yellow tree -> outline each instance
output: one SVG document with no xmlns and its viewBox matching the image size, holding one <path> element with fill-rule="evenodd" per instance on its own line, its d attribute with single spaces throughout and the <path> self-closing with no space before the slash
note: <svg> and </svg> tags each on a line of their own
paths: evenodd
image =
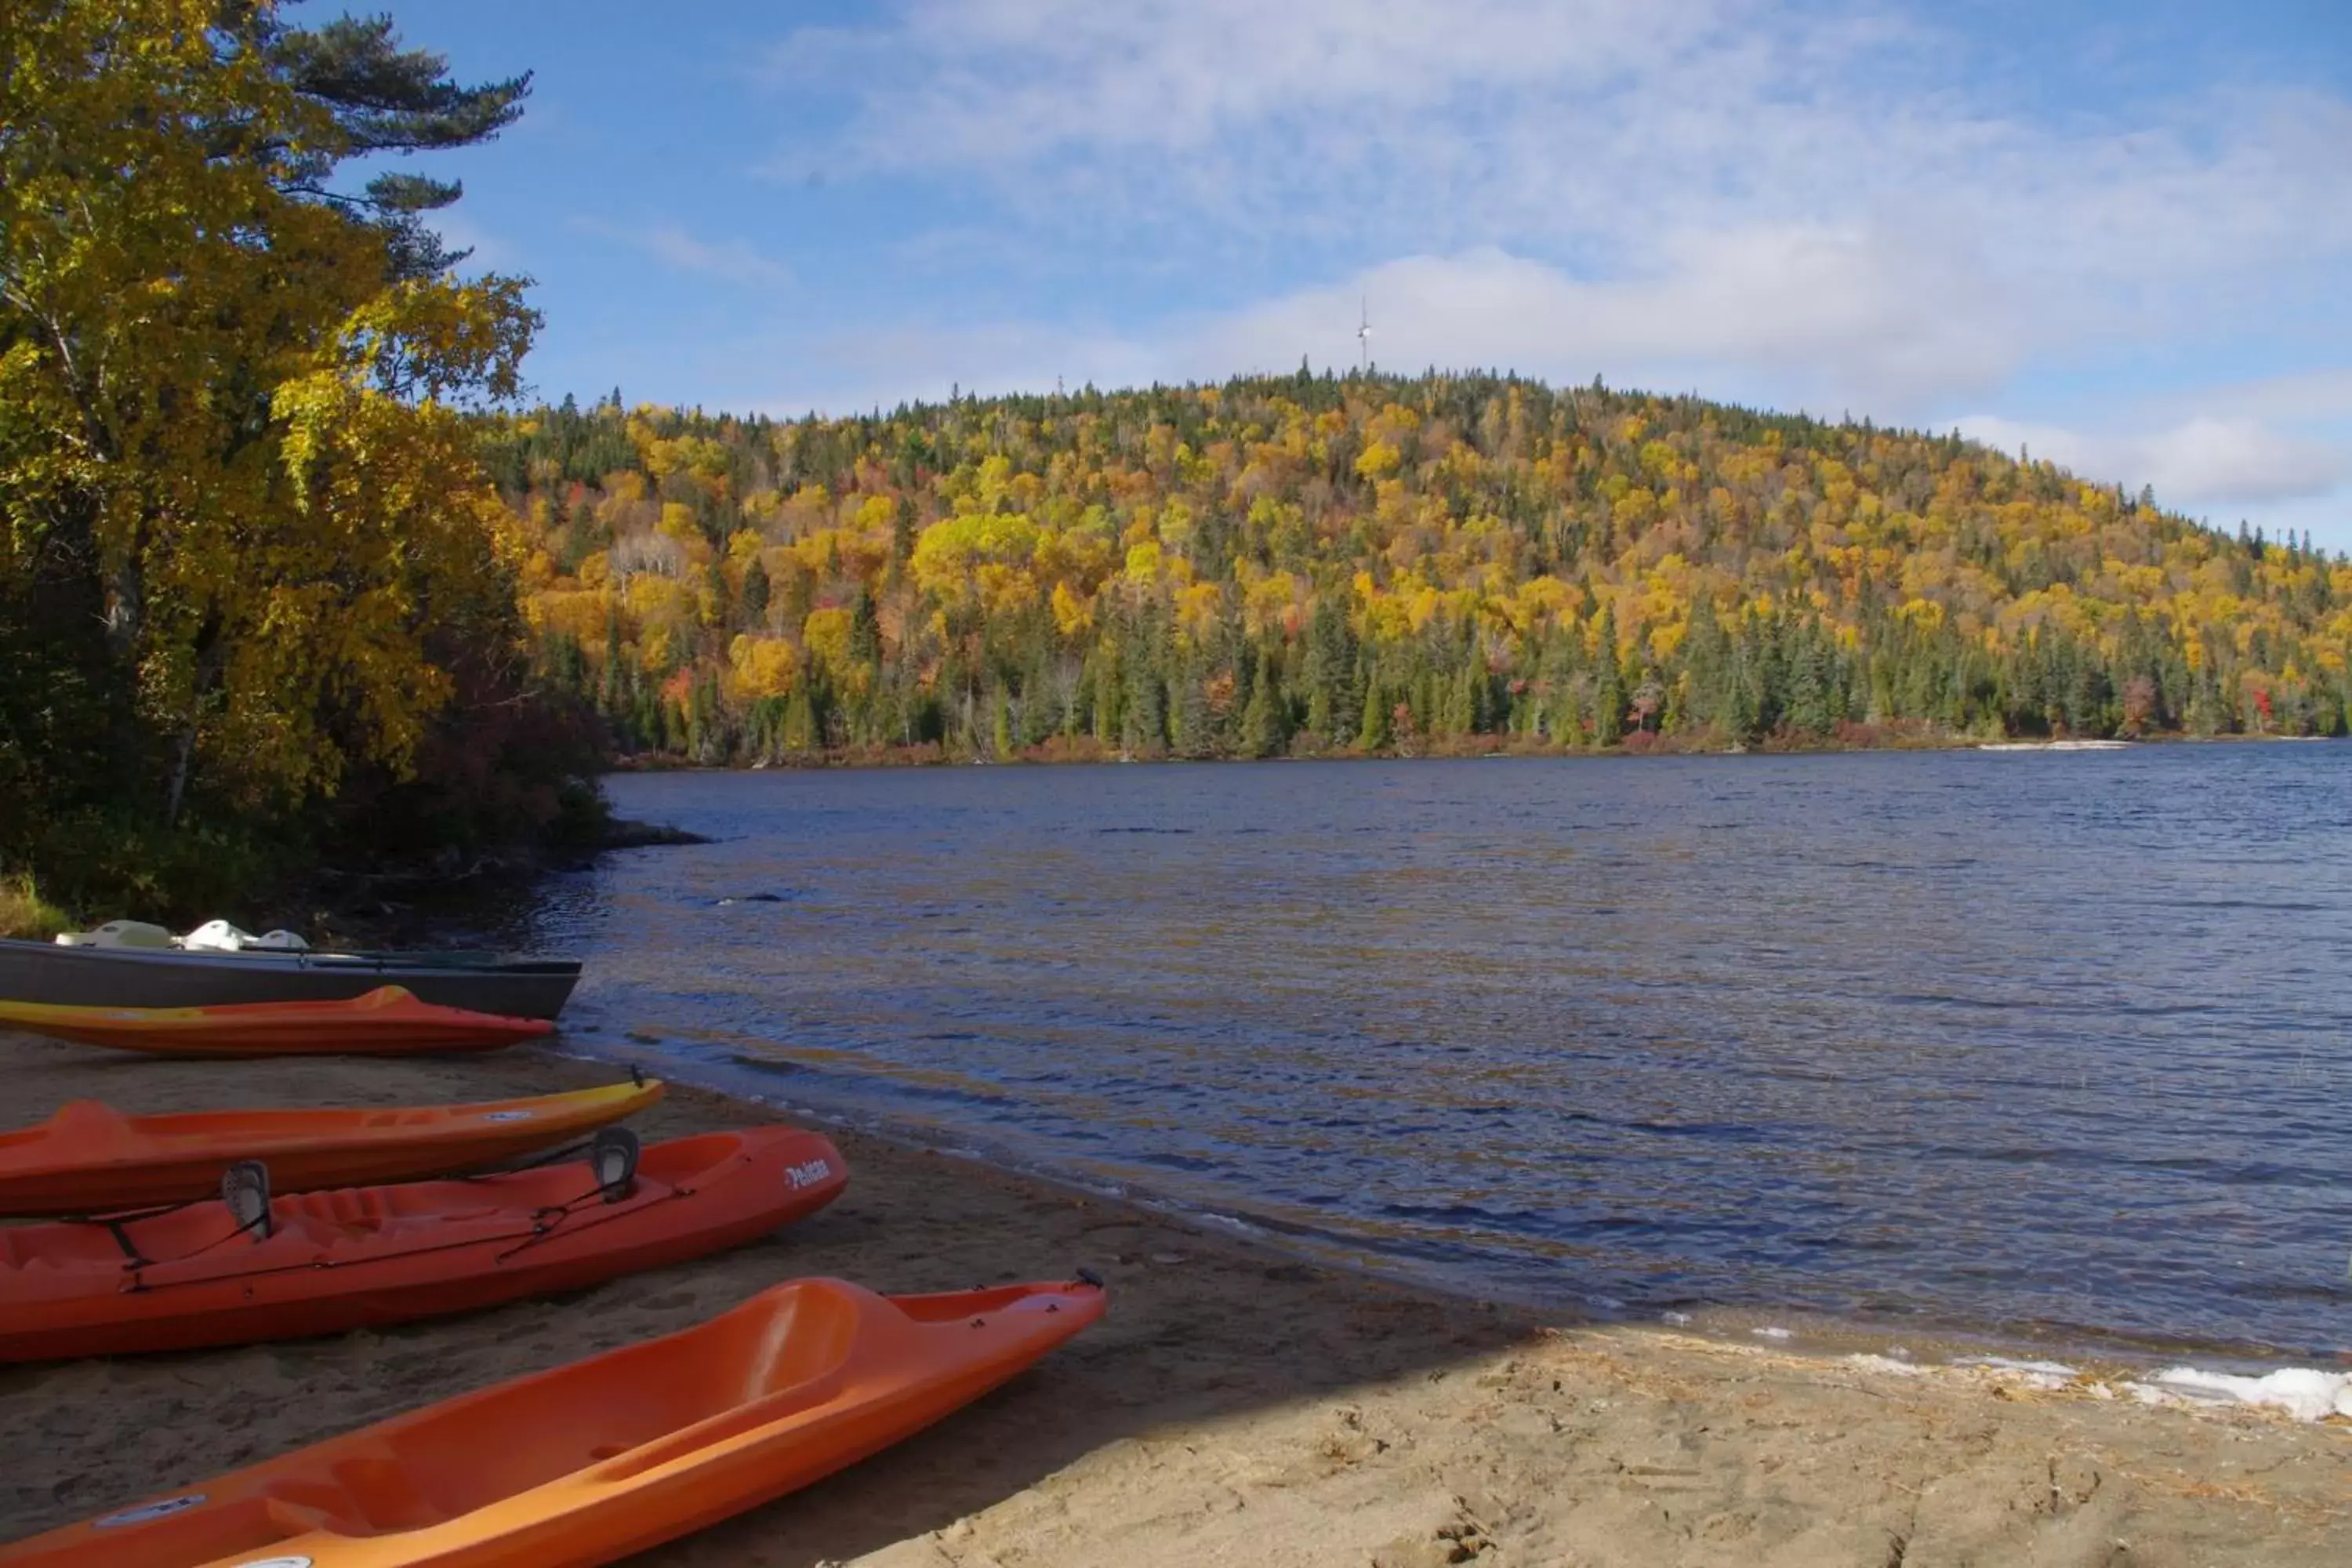
<svg viewBox="0 0 2352 1568">
<path fill-rule="evenodd" d="M 110 736 L 116 795 L 176 818 L 192 773 L 208 771 L 229 801 L 285 806 L 332 788 L 353 762 L 404 766 L 451 681 L 432 650 L 456 629 L 510 637 L 516 612 L 499 544 L 499 510 L 458 412 L 465 404 L 511 396 L 535 321 L 514 279 L 459 282 L 422 216 L 457 197 L 457 186 L 404 173 L 346 190 L 332 178 L 347 158 L 478 142 L 518 113 L 528 79 L 469 89 L 449 83 L 438 58 L 400 49 L 386 22 L 341 20 L 310 32 L 284 26 L 275 0 L 7 0 L 11 64 L 0 85 L 0 634 L 91 674 L 90 705 L 70 717 Z M 58 601 L 103 633 L 100 647 L 73 647 L 72 626 L 37 612 Z"/>
</svg>

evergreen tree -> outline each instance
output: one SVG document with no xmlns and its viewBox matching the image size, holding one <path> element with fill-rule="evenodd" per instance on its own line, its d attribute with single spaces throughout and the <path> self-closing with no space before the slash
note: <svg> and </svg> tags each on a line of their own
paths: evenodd
<svg viewBox="0 0 2352 1568">
<path fill-rule="evenodd" d="M 851 658 L 862 667 L 879 667 L 883 658 L 882 635 L 878 609 L 870 591 L 861 583 L 853 600 L 849 649 Z"/>
<path fill-rule="evenodd" d="M 1593 729 L 1594 743 L 1602 746 L 1614 744 L 1622 738 L 1629 700 L 1619 656 L 1613 607 L 1603 605 L 1596 636 Z"/>
<path fill-rule="evenodd" d="M 918 514 L 911 496 L 901 496 L 895 510 L 893 526 L 893 559 L 902 564 L 911 558 L 917 539 L 918 526 Z"/>
<path fill-rule="evenodd" d="M 1829 678 L 1823 645 L 1809 626 L 1798 637 L 1798 649 L 1791 671 L 1788 721 L 1796 730 L 1816 736 L 1827 732 L 1831 723 Z"/>
<path fill-rule="evenodd" d="M 1244 754 L 1257 759 L 1278 755 L 1287 745 L 1287 714 L 1281 692 L 1278 668 L 1270 651 L 1261 649 L 1256 659 L 1256 671 L 1243 719 L 1241 746 Z"/>
<path fill-rule="evenodd" d="M 616 615 L 607 619 L 607 633 L 601 685 L 599 709 L 607 721 L 618 721 L 624 711 L 625 703 L 632 695 L 625 683 L 620 620 Z"/>
<path fill-rule="evenodd" d="M 1389 750 L 1393 742 L 1388 693 L 1376 679 L 1368 684 L 1357 741 L 1358 749 L 1369 753 L 1378 753 Z"/>
<path fill-rule="evenodd" d="M 1126 683 L 1118 642 L 1107 637 L 1097 646 L 1094 655 L 1093 735 L 1097 742 L 1105 746 L 1124 745 L 1126 734 L 1125 700 Z"/>
<path fill-rule="evenodd" d="M 743 624 L 757 627 L 764 625 L 771 596 L 771 581 L 764 563 L 755 554 L 746 567 L 739 597 L 739 618 Z"/>
<path fill-rule="evenodd" d="M 1164 626 L 1155 606 L 1148 606 L 1135 623 L 1121 662 L 1126 678 L 1122 713 L 1121 749 L 1130 753 L 1150 753 L 1162 749 L 1169 738 L 1168 687 L 1163 674 Z"/>
<path fill-rule="evenodd" d="M 1688 721 L 1695 726 L 1727 725 L 1730 699 L 1731 659 L 1729 645 L 1717 616 L 1711 595 L 1701 594 L 1694 599 L 1685 637 L 1684 667 L 1686 677 L 1685 711 Z"/>
<path fill-rule="evenodd" d="M 251 156 L 269 150 L 279 153 L 278 182 L 288 193 L 364 215 L 382 235 L 392 273 L 401 279 L 428 279 L 445 272 L 471 253 L 449 250 L 425 223 L 426 216 L 453 205 L 463 195 L 462 184 L 403 170 L 374 175 L 356 194 L 330 185 L 337 166 L 353 158 L 459 148 L 486 142 L 520 117 L 530 74 L 471 88 L 449 80 L 445 57 L 401 47 L 389 16 L 339 17 L 310 28 L 289 27 L 269 4 L 225 7 L 219 26 L 303 99 L 326 110 L 333 132 L 257 142 L 249 125 L 225 122 L 216 129 L 220 145 Z"/>
<path fill-rule="evenodd" d="M 1308 685 L 1308 731 L 1325 744 L 1337 748 L 1347 745 L 1357 734 L 1360 722 L 1359 692 L 1355 684 L 1358 661 L 1356 642 L 1336 585 L 1319 595 L 1309 622 L 1307 679 Z"/>
<path fill-rule="evenodd" d="M 1179 661 L 1171 675 L 1174 700 L 1171 716 L 1171 737 L 1172 748 L 1184 758 L 1198 759 L 1213 755 L 1215 750 L 1203 662 L 1197 655 Z"/>
<path fill-rule="evenodd" d="M 1477 673 L 1465 666 L 1454 676 L 1448 685 L 1440 732 L 1456 737 L 1475 734 L 1479 730 L 1480 687 L 1482 683 Z"/>
<path fill-rule="evenodd" d="M 570 510 L 563 533 L 559 562 L 565 574 L 575 573 L 583 563 L 599 545 L 593 507 L 583 495 Z"/>
<path fill-rule="evenodd" d="M 1055 733 L 1065 717 L 1052 692 L 1053 676 L 1050 654 L 1042 637 L 1034 643 L 1023 675 L 1016 731 L 1019 744 L 1025 748 L 1040 745 Z"/>
</svg>

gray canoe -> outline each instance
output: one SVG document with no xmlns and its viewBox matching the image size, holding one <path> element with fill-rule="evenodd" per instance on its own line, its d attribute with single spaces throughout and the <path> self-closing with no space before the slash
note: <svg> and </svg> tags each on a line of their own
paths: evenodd
<svg viewBox="0 0 2352 1568">
<path fill-rule="evenodd" d="M 553 1020 L 580 977 L 578 961 L 512 959 L 484 953 L 205 953 L 167 949 L 74 947 L 0 938 L 0 1000 L 54 1005 L 128 1007 L 201 1006 L 280 1001 L 326 1001 L 351 998 L 386 984 L 399 984 L 427 1003 L 509 1016 Z"/>
</svg>

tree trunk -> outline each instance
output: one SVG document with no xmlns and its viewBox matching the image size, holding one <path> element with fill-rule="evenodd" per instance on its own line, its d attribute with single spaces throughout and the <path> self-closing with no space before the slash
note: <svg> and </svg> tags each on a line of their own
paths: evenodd
<svg viewBox="0 0 2352 1568">
<path fill-rule="evenodd" d="M 193 712 L 177 741 L 175 760 L 167 796 L 164 822 L 167 830 L 175 827 L 190 771 L 197 727 Z"/>
<path fill-rule="evenodd" d="M 135 554 L 105 574 L 104 625 L 110 650 L 126 667 L 135 661 L 143 611 L 143 574 Z"/>
<path fill-rule="evenodd" d="M 175 743 L 175 756 L 165 805 L 164 825 L 167 829 L 175 828 L 191 771 L 203 700 L 219 675 L 222 660 L 217 648 L 209 647 L 200 654 L 190 698 L 187 717 Z"/>
</svg>

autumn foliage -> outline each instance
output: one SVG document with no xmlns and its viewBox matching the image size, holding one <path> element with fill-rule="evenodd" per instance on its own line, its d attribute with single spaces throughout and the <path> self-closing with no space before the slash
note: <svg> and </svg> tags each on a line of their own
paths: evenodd
<svg viewBox="0 0 2352 1568">
<path fill-rule="evenodd" d="M 537 759 L 593 755 L 505 746 L 513 707 L 535 701 L 514 581 L 520 543 L 478 460 L 474 409 L 511 395 L 536 322 L 514 278 L 459 279 L 420 216 L 456 198 L 457 187 L 404 171 L 357 185 L 334 176 L 349 159 L 478 142 L 518 113 L 524 80 L 461 89 L 432 56 L 401 50 L 383 21 L 336 20 L 310 32 L 289 27 L 268 0 L 25 0 L 7 5 L 9 62 L 0 87 L 0 872 L 33 871 L 72 903 L 164 914 L 242 892 L 257 868 L 321 844 L 364 849 L 530 827 L 531 817 L 467 809 L 466 799 L 548 803 L 558 785 Z M 487 792 L 453 754 L 539 767 L 542 785 Z"/>
<path fill-rule="evenodd" d="M 1593 388 L 1565 391 L 1497 376 L 1339 377 L 1304 374 L 1204 386 L 952 402 L 855 419 L 779 422 L 572 403 L 498 422 L 490 458 L 525 542 L 524 605 L 551 672 L 598 705 L 621 747 L 716 762 L 841 753 L 1229 756 L 1496 748 L 1868 743 L 1976 737 L 2344 732 L 2352 695 L 2352 567 L 2294 541 L 2227 536 L 2108 487 L 1958 439 Z"/>
</svg>

